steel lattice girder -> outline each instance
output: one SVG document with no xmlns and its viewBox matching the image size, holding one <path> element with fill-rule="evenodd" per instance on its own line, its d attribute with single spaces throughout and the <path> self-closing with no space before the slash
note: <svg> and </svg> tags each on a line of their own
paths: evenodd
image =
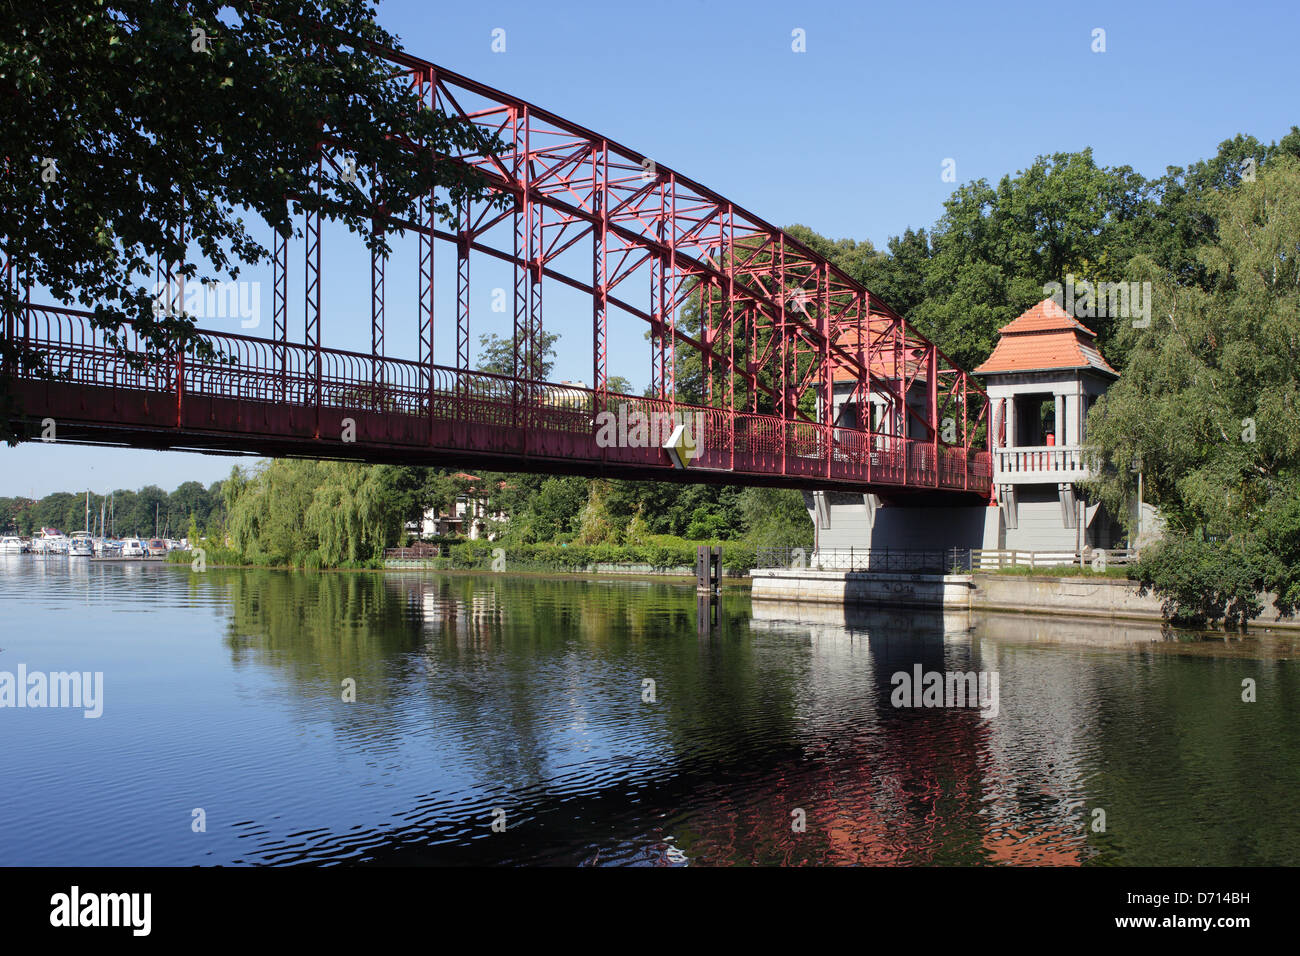
<svg viewBox="0 0 1300 956">
<path fill-rule="evenodd" d="M 649 323 L 653 383 L 666 405 L 676 403 L 677 344 L 700 353 L 711 407 L 730 412 L 727 452 L 734 466 L 738 450 L 735 413 L 759 414 L 762 395 L 788 427 L 777 443 L 782 478 L 810 475 L 807 452 L 786 451 L 795 435 L 818 435 L 817 470 L 829 477 L 841 430 L 829 418 L 837 382 L 851 382 L 850 401 L 886 403 L 887 419 L 845 431 L 903 438 L 902 480 L 912 481 L 907 449 L 919 441 L 940 445 L 940 413 L 960 410 L 962 446 L 970 446 L 971 398 L 984 392 L 896 313 L 828 261 L 779 230 L 684 176 L 530 104 L 404 54 L 389 53 L 425 105 L 501 137 L 506 146 L 497 156 L 468 153 L 437 158 L 476 167 L 508 204 L 458 202 L 453 232 L 437 228 L 435 194 L 421 198 L 407 220 L 374 208 L 376 229 L 415 231 L 419 238 L 419 373 L 431 429 L 435 414 L 434 359 L 434 240 L 456 243 L 457 258 L 455 383 L 461 396 L 469 367 L 469 253 L 492 255 L 515 269 L 516 403 L 540 388 L 543 280 L 557 281 L 592 296 L 594 410 L 608 389 L 608 319 L 611 306 Z M 276 336 L 271 345 L 283 392 L 287 382 L 315 412 L 314 439 L 322 438 L 321 213 L 306 217 L 305 349 L 293 353 L 301 364 L 292 376 L 285 375 L 288 252 L 278 236 L 274 254 Z M 382 355 L 385 294 L 382 258 L 372 258 L 372 374 L 377 396 L 380 366 L 400 367 Z M 560 268 L 560 256 L 584 240 L 592 243 L 591 273 Z M 340 169 L 331 151 L 347 147 L 323 128 L 318 176 Z M 694 297 L 700 306 L 699 336 L 679 326 L 679 312 Z M 798 406 L 811 389 L 817 394 L 821 424 Z M 495 225 L 512 223 L 514 243 L 493 244 Z M 913 385 L 925 381 L 925 407 L 907 401 Z M 908 437 L 908 422 L 919 421 L 925 437 Z M 921 457 L 917 472 L 931 470 L 936 459 Z M 736 381 L 747 391 L 740 409 Z M 336 349 L 330 361 L 352 361 Z M 648 299 L 631 292 L 648 286 Z M 719 372 L 726 388 L 713 388 Z"/>
<path fill-rule="evenodd" d="M 984 392 L 927 340 L 908 329 L 900 316 L 835 266 L 781 231 L 704 187 L 631 150 L 531 104 L 403 53 L 388 53 L 394 63 L 410 72 L 413 84 L 430 83 L 429 105 L 501 137 L 506 146 L 496 157 L 468 153 L 446 158 L 476 166 L 496 189 L 516 197 L 515 214 L 535 221 L 538 246 L 507 253 L 474 240 L 485 227 L 455 237 L 434 228 L 435 237 L 460 241 L 462 248 L 512 261 L 536 281 L 526 294 L 529 315 L 516 326 L 526 355 L 540 343 L 540 314 L 534 310 L 543 277 L 559 281 L 593 296 L 594 379 L 606 377 L 608 307 L 612 305 L 650 324 L 652 382 L 657 392 L 673 400 L 673 352 L 678 342 L 699 352 L 706 366 L 742 376 L 752 391 L 764 392 L 787 418 L 811 420 L 796 405 L 810 387 L 822 394 L 834 385 L 827 364 L 856 379 L 854 394 L 909 388 L 926 375 L 951 379 L 943 390 L 945 408 Z M 703 284 L 718 289 L 724 320 L 695 338 L 676 325 L 680 304 Z M 747 316 L 752 332 L 770 336 L 753 364 L 739 369 L 719 346 L 739 316 Z M 592 276 L 567 275 L 549 266 L 555 257 L 588 236 L 594 245 Z M 614 291 L 646 266 L 650 299 L 643 308 Z M 901 401 L 902 421 L 918 420 L 930 437 L 939 431 L 934 398 L 924 413 Z M 868 344 L 855 354 L 843 344 L 850 329 Z M 892 358 L 902 382 L 872 368 Z M 546 222 L 529 215 L 535 209 L 546 209 Z M 799 308 L 788 307 L 792 292 L 799 298 Z"/>
</svg>

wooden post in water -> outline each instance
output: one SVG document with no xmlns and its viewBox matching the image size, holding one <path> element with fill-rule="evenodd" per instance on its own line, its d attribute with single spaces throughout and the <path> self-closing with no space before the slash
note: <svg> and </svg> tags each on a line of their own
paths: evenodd
<svg viewBox="0 0 1300 956">
<path fill-rule="evenodd" d="M 700 591 L 697 595 L 697 634 L 702 637 L 710 635 L 713 629 L 718 624 L 718 603 L 716 595 Z"/>
<path fill-rule="evenodd" d="M 718 546 L 698 545 L 697 549 L 696 564 L 697 598 L 697 631 L 700 636 L 707 636 L 717 623 L 717 593 L 720 589 L 722 547 Z"/>
<path fill-rule="evenodd" d="M 696 567 L 697 591 L 713 593 L 720 589 L 722 548 L 718 546 L 698 545 L 697 550 Z"/>
</svg>

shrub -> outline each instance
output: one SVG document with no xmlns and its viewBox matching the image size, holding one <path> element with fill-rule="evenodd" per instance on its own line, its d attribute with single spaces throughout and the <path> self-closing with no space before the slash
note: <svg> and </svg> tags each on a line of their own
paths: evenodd
<svg viewBox="0 0 1300 956">
<path fill-rule="evenodd" d="M 1209 542 L 1193 535 L 1167 534 L 1160 544 L 1145 553 L 1135 571 L 1143 592 L 1151 590 L 1161 598 L 1165 616 L 1177 624 L 1201 625 L 1222 619 L 1226 626 L 1243 626 L 1264 610 L 1257 596 L 1265 584 L 1261 558 L 1257 552 L 1225 542 Z"/>
</svg>

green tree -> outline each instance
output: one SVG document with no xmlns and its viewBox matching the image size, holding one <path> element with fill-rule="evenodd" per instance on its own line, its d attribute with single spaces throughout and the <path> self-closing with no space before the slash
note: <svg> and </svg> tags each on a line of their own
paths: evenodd
<svg viewBox="0 0 1300 956">
<path fill-rule="evenodd" d="M 925 265 L 924 297 L 908 316 L 960 366 L 971 370 L 991 352 L 999 328 L 1045 296 L 1042 287 L 1051 281 L 1064 283 L 1069 275 L 1088 280 L 1117 281 L 1123 277 L 1150 210 L 1151 186 L 1128 167 L 1100 168 L 1088 150 L 1038 157 L 1028 169 L 1003 177 L 996 188 L 981 180 L 959 187 L 945 203 L 945 214 L 931 233 L 932 255 L 921 260 Z M 1095 328 L 1103 348 L 1111 332 L 1110 321 L 1100 318 Z"/>
<path fill-rule="evenodd" d="M 182 482 L 169 496 L 167 506 L 167 523 L 173 533 L 179 534 L 180 530 L 189 527 L 191 517 L 199 527 L 206 524 L 212 508 L 212 502 L 207 490 L 199 481 Z"/>
<path fill-rule="evenodd" d="M 809 548 L 813 546 L 814 529 L 801 493 L 785 489 L 749 487 L 740 494 L 739 506 L 747 529 L 746 540 L 755 547 L 798 547 Z"/>
<path fill-rule="evenodd" d="M 65 492 L 56 492 L 39 499 L 34 509 L 37 528 L 46 527 L 53 527 L 66 532 L 79 528 L 80 523 L 69 525 L 69 519 L 78 500 L 78 496 Z"/>
<path fill-rule="evenodd" d="M 108 520 L 110 534 L 114 534 L 120 537 L 137 535 L 132 516 L 134 512 L 137 495 L 135 491 L 127 489 L 118 489 L 110 494 L 110 500 Z"/>
<path fill-rule="evenodd" d="M 555 346 L 560 334 L 542 331 L 540 337 L 541 346 L 539 354 L 533 357 L 534 368 L 531 377 L 527 367 L 527 357 L 520 348 L 518 358 L 519 366 L 516 371 L 516 351 L 513 338 L 508 339 L 491 333 L 480 336 L 480 347 L 479 370 L 507 376 L 517 375 L 522 378 L 531 378 L 535 380 L 548 381 L 553 370 L 556 353 Z"/>
<path fill-rule="evenodd" d="M 323 464 L 319 482 L 303 523 L 315 533 L 322 561 L 327 565 L 366 562 L 382 558 L 383 549 L 396 543 L 403 521 L 404 495 L 397 489 L 401 475 L 391 467 L 332 462 Z"/>
<path fill-rule="evenodd" d="M 901 237 L 891 237 L 888 242 L 888 252 L 863 260 L 856 271 L 851 274 L 893 309 L 903 315 L 909 315 L 925 299 L 925 283 L 933 253 L 926 229 L 915 230 L 908 228 Z"/>
<path fill-rule="evenodd" d="M 485 196 L 485 179 L 472 166 L 436 161 L 439 155 L 491 152 L 500 147 L 470 124 L 422 106 L 418 92 L 378 51 L 399 46 L 396 38 L 377 25 L 367 0 L 198 0 L 166 5 L 148 0 L 69 0 L 54 5 L 8 4 L 0 23 L 0 92 L 9 107 L 0 126 L 0 154 L 7 168 L 0 180 L 0 235 L 23 280 L 94 312 L 94 325 L 116 331 L 129 319 L 151 351 L 208 351 L 188 315 L 154 315 L 153 277 L 159 257 L 188 279 L 238 276 L 241 265 L 269 261 L 271 255 L 246 226 L 246 214 L 288 237 L 304 209 L 344 223 L 374 248 L 388 249 L 382 233 L 372 229 L 376 202 L 398 218 L 412 219 L 417 197 L 436 196 L 435 209 L 446 220 L 461 198 Z M 321 128 L 357 162 L 354 178 L 320 162 Z M 16 343 L 0 339 L 0 361 L 15 353 Z M 16 309 L 19 298 L 4 288 L 3 310 Z"/>
<path fill-rule="evenodd" d="M 617 543 L 621 522 L 610 511 L 609 503 L 611 482 L 600 478 L 590 482 L 587 500 L 578 516 L 578 540 L 584 544 L 610 544 Z"/>
<path fill-rule="evenodd" d="M 119 507 L 118 513 L 119 525 L 124 519 L 132 534 L 144 537 L 152 537 L 156 534 L 162 535 L 165 525 L 168 494 L 156 485 L 147 485 L 135 493 L 131 511 L 125 516 Z"/>
<path fill-rule="evenodd" d="M 1300 161 L 1280 153 L 1258 168 L 1257 180 L 1219 191 L 1207 198 L 1208 213 L 1218 224 L 1216 241 L 1196 253 L 1207 283 L 1179 283 L 1186 270 L 1162 275 L 1148 259 L 1145 266 L 1158 276 L 1151 327 L 1122 330 L 1131 340 L 1123 375 L 1088 416 L 1089 441 L 1104 469 L 1095 484 L 1097 492 L 1115 508 L 1134 492 L 1133 462 L 1141 462 L 1148 498 L 1160 507 L 1170 526 L 1166 544 L 1143 558 L 1142 578 L 1166 597 L 1179 616 L 1242 619 L 1258 611 L 1239 597 L 1251 588 L 1276 590 L 1279 609 L 1290 611 L 1300 597 L 1300 541 L 1296 533 L 1300 511 L 1300 385 Z"/>
<path fill-rule="evenodd" d="M 534 541 L 547 541 L 575 531 L 575 523 L 587 500 L 588 494 L 585 479 L 573 477 L 551 477 L 545 479 L 537 493 L 531 500 L 525 518 L 525 526 Z"/>
<path fill-rule="evenodd" d="M 1283 155 L 1300 158 L 1300 128 L 1292 127 L 1291 132 L 1279 142 L 1266 146 L 1254 137 L 1239 134 L 1221 143 L 1215 157 L 1190 164 L 1187 168 L 1171 167 L 1155 185 L 1159 193 L 1159 206 L 1152 210 L 1153 221 L 1145 250 L 1161 269 L 1181 283 L 1207 286 L 1210 277 L 1197 255 L 1201 247 L 1214 244 L 1218 237 L 1218 226 L 1212 200 L 1217 193 L 1235 188 L 1272 158 Z"/>
</svg>

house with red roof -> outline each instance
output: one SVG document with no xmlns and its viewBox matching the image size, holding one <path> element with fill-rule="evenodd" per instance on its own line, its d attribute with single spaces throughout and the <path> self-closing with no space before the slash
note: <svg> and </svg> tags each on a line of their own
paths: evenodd
<svg viewBox="0 0 1300 956">
<path fill-rule="evenodd" d="M 494 536 L 487 531 L 487 521 L 504 522 L 509 521 L 509 515 L 502 511 L 491 511 L 490 502 L 493 486 L 479 476 L 466 472 L 458 472 L 449 476 L 461 486 L 448 513 L 444 514 L 433 508 L 426 509 L 421 520 L 408 522 L 405 527 L 406 532 L 423 539 L 448 535 L 464 534 L 472 541 L 486 534 L 491 540 Z M 497 481 L 494 488 L 500 492 L 513 486 L 504 481 Z"/>
</svg>

